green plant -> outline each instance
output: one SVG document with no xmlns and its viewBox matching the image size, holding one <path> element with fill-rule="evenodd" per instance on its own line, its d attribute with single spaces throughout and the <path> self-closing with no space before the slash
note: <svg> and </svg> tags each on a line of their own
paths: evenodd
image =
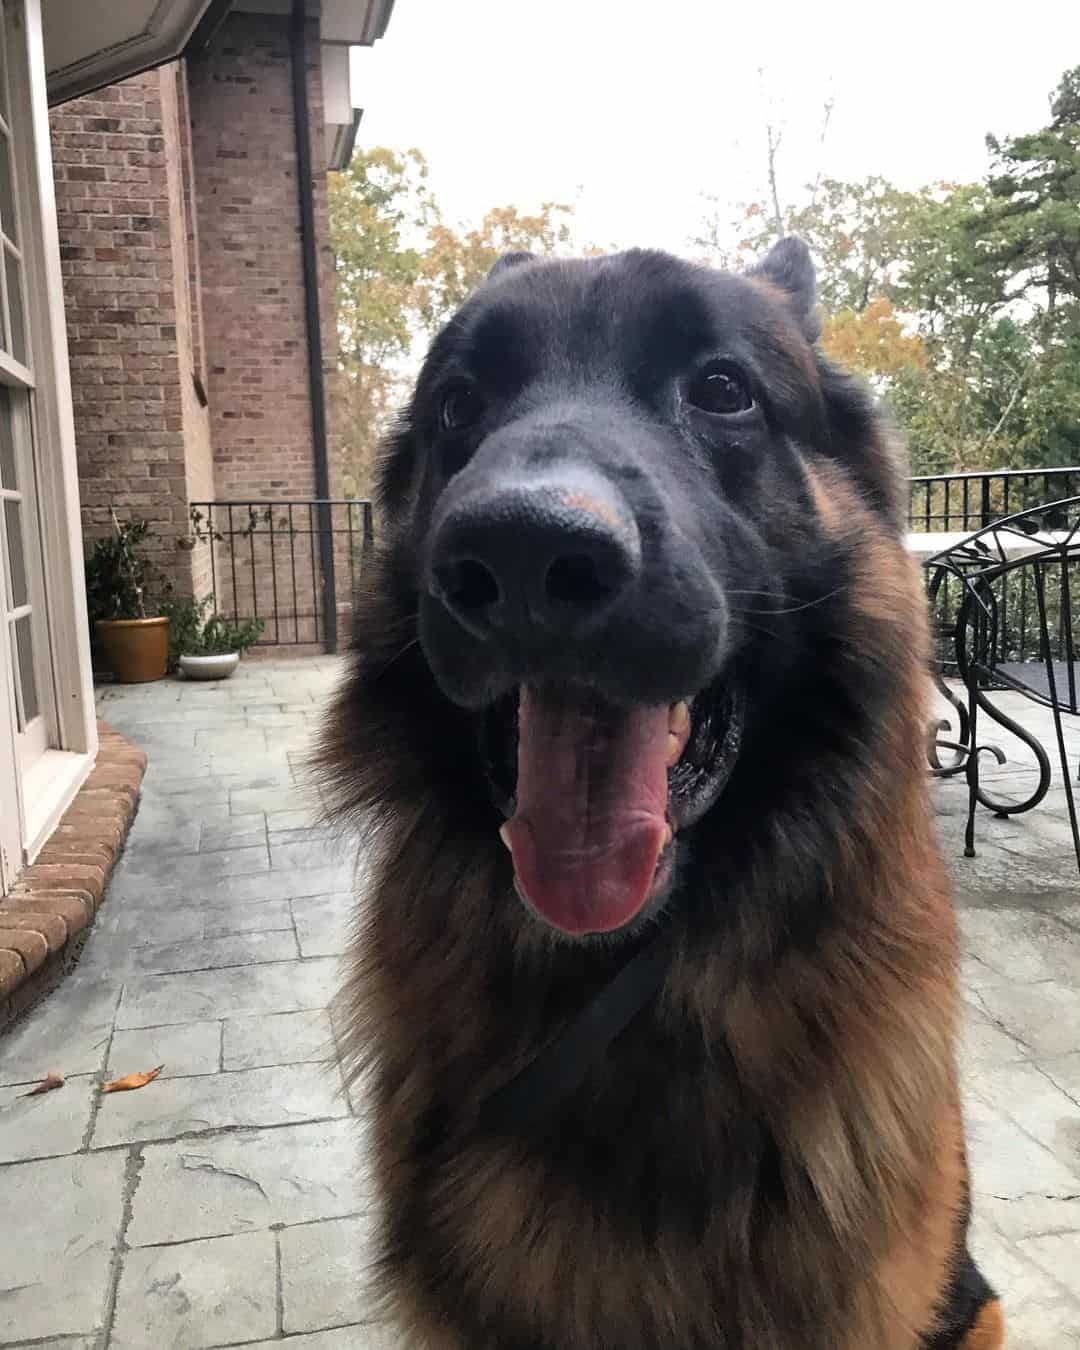
<svg viewBox="0 0 1080 1350">
<path fill-rule="evenodd" d="M 147 520 L 132 520 L 122 524 L 112 512 L 113 534 L 96 540 L 85 564 L 85 579 L 89 620 L 149 618 L 146 592 L 147 584 L 157 576 L 142 551 L 151 532 Z"/>
<path fill-rule="evenodd" d="M 200 600 L 188 598 L 170 599 L 163 603 L 162 612 L 170 618 L 170 670 L 176 669 L 180 656 L 204 656 L 244 651 L 257 643 L 265 628 L 265 622 L 260 618 L 245 620 L 230 619 L 213 611 L 213 598 L 208 596 Z"/>
</svg>

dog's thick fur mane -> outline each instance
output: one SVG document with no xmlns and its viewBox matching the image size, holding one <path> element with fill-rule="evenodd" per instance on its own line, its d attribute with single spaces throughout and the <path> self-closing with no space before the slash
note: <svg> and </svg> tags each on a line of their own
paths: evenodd
<svg viewBox="0 0 1080 1350">
<path fill-rule="evenodd" d="M 803 452 L 811 511 L 777 519 L 796 567 L 803 541 L 826 542 L 829 563 L 802 631 L 798 674 L 773 722 L 746 747 L 720 805 L 697 831 L 692 879 L 661 918 L 673 949 L 665 986 L 550 1118 L 503 1138 L 479 1127 L 481 1104 L 541 1049 L 651 935 L 621 943 L 566 944 L 547 935 L 518 902 L 470 717 L 440 694 L 417 639 L 416 547 L 408 504 L 422 447 L 418 423 L 407 417 L 390 444 L 382 475 L 383 541 L 356 602 L 352 664 L 323 734 L 318 766 L 334 815 L 361 831 L 365 856 L 344 1002 L 343 1051 L 371 1100 L 374 1158 L 381 1204 L 381 1288 L 411 1350 L 884 1350 L 1000 1344 L 969 1285 L 966 1168 L 955 1064 L 957 934 L 952 905 L 929 814 L 923 734 L 927 719 L 925 602 L 901 534 L 902 460 L 868 397 L 808 346 L 827 431 Z"/>
</svg>

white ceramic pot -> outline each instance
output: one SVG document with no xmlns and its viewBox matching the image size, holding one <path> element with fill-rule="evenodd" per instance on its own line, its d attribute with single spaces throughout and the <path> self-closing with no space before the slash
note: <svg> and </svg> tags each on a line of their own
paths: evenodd
<svg viewBox="0 0 1080 1350">
<path fill-rule="evenodd" d="M 236 652 L 199 656 L 181 655 L 179 659 L 180 668 L 187 679 L 202 680 L 215 680 L 228 678 L 235 672 L 240 660 L 240 654 Z"/>
</svg>

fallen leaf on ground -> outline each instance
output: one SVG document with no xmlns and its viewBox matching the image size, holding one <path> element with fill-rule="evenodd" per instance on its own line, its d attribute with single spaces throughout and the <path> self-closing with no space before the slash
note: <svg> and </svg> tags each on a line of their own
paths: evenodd
<svg viewBox="0 0 1080 1350">
<path fill-rule="evenodd" d="M 101 1090 L 104 1093 L 133 1090 L 143 1087 L 155 1079 L 165 1066 L 160 1065 L 151 1070 L 131 1073 L 120 1078 L 104 1084 Z"/>
<path fill-rule="evenodd" d="M 55 1090 L 63 1086 L 65 1082 L 64 1074 L 56 1070 L 50 1070 L 44 1079 L 28 1092 L 22 1095 L 27 1097 L 39 1095 Z"/>
</svg>

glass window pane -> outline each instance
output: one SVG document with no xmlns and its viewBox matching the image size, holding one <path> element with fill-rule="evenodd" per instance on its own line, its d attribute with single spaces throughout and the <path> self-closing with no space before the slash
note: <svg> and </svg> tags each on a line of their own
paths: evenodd
<svg viewBox="0 0 1080 1350">
<path fill-rule="evenodd" d="M 5 250 L 8 302 L 11 330 L 10 352 L 13 356 L 24 364 L 29 364 L 26 343 L 25 320 L 22 301 L 21 266 L 17 259 Z"/>
<path fill-rule="evenodd" d="M 15 207 L 14 182 L 12 172 L 11 145 L 7 135 L 0 133 L 0 225 L 9 239 L 17 243 L 17 220 Z"/>
<path fill-rule="evenodd" d="M 6 386 L 0 385 L 0 487 L 16 491 L 17 484 L 11 402 L 9 391 Z"/>
<path fill-rule="evenodd" d="M 21 693 L 22 716 L 20 720 L 19 731 L 23 730 L 40 712 L 33 661 L 33 650 L 31 628 L 31 617 L 27 615 L 14 623 L 14 660 Z"/>
<path fill-rule="evenodd" d="M 8 499 L 3 502 L 7 547 L 7 563 L 6 570 L 9 578 L 10 608 L 16 609 L 28 604 L 28 594 L 24 545 L 20 516 L 21 502 Z"/>
</svg>

